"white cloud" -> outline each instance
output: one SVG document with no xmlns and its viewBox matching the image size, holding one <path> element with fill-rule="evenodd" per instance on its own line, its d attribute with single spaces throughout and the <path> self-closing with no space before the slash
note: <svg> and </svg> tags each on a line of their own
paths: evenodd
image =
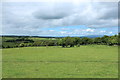
<svg viewBox="0 0 120 80">
<path fill-rule="evenodd" d="M 83 25 L 90 27 L 90 28 L 88 29 L 85 31 L 89 32 L 93 32 L 96 30 L 92 29 L 89 29 L 92 28 L 96 28 L 109 27 L 113 27 L 117 26 L 117 16 L 118 18 L 117 10 L 118 6 L 116 5 L 119 3 L 111 3 L 107 2 L 101 3 L 97 2 L 88 2 L 84 3 L 79 2 L 75 3 L 71 2 L 52 2 L 46 3 L 48 2 L 30 3 L 14 3 L 10 2 L 12 3 L 3 3 L 3 32 L 7 34 L 13 33 L 13 34 L 17 33 L 18 34 L 28 34 L 26 33 L 37 34 L 39 31 L 39 34 L 48 34 L 48 32 L 53 32 L 51 30 L 45 33 L 45 32 L 40 29 L 44 28 L 59 27 L 64 26 Z M 65 32 L 63 31 L 62 34 L 67 34 L 67 32 Z M 74 33 L 68 33 L 70 34 L 76 34 Z M 65 28 L 62 30 L 68 30 L 66 29 Z M 78 32 L 75 33 L 78 34 Z M 9 27 L 9 31 L 8 29 Z"/>
<path fill-rule="evenodd" d="M 94 32 L 94 29 L 92 29 L 88 28 L 88 29 L 85 30 L 89 32 Z"/>
<path fill-rule="evenodd" d="M 68 32 L 64 31 L 60 31 L 61 34 L 66 34 Z"/>
<path fill-rule="evenodd" d="M 4 2 L 72 2 L 78 4 L 76 3 L 83 2 L 91 2 L 89 1 L 98 2 L 119 2 L 119 0 L 1 0 Z"/>
<path fill-rule="evenodd" d="M 54 32 L 56 30 L 49 30 L 50 32 Z"/>
<path fill-rule="evenodd" d="M 107 32 L 103 30 L 99 32 L 104 33 Z"/>
<path fill-rule="evenodd" d="M 114 32 L 109 32 L 109 34 L 112 34 Z"/>
</svg>

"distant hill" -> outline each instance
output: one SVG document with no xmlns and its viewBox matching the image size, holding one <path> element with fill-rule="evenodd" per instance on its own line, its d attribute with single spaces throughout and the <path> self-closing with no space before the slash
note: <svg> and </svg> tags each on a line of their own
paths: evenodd
<svg viewBox="0 0 120 80">
<path fill-rule="evenodd" d="M 105 35 L 88 35 L 86 36 L 80 36 L 83 37 L 93 38 L 98 37 L 103 37 Z"/>
<path fill-rule="evenodd" d="M 0 35 L 0 36 L 5 37 L 32 37 L 45 38 L 59 38 L 68 37 L 66 36 L 29 36 L 21 35 L 23 36 L 19 35 Z M 72 37 L 81 37 L 81 38 L 85 37 L 92 38 L 99 37 L 103 37 L 105 35 L 88 35 L 84 36 L 69 36 Z"/>
</svg>

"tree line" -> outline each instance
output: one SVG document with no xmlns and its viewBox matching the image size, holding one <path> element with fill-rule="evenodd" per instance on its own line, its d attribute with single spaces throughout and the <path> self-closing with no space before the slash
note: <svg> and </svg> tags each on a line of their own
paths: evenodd
<svg viewBox="0 0 120 80">
<path fill-rule="evenodd" d="M 55 46 L 70 47 L 75 47 L 73 46 L 79 47 L 81 45 L 89 45 L 93 44 L 102 45 L 109 45 L 110 46 L 115 45 L 119 45 L 118 40 L 118 35 L 110 36 L 104 35 L 106 36 L 93 38 L 83 37 L 84 38 L 76 37 L 68 37 L 70 36 L 62 38 L 61 38 L 54 40 L 39 40 L 35 41 L 31 39 L 25 38 L 24 37 L 14 40 L 8 40 L 5 42 L 14 43 L 18 43 L 13 46 L 9 45 L 5 47 L 3 43 L 2 46 L 2 48 L 10 48 L 21 47 L 25 47 L 40 46 Z"/>
<path fill-rule="evenodd" d="M 102 45 L 107 45 L 111 46 L 114 45 L 118 45 L 118 35 L 110 36 L 106 36 L 106 35 L 102 37 L 90 38 L 86 37 L 82 38 L 76 37 L 66 37 L 62 39 L 61 38 L 60 45 L 63 47 L 71 47 L 78 46 L 79 47 L 81 45 L 89 45 L 93 44 Z"/>
</svg>

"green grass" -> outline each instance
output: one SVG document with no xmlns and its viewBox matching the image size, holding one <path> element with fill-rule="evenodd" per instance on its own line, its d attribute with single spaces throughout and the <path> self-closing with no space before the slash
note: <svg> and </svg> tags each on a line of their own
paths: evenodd
<svg viewBox="0 0 120 80">
<path fill-rule="evenodd" d="M 35 41 L 44 40 L 57 40 L 54 38 L 28 38 L 33 40 Z"/>
<path fill-rule="evenodd" d="M 3 78 L 117 78 L 118 76 L 118 50 L 117 46 L 113 46 L 95 45 L 87 45 L 89 46 L 84 46 L 72 48 L 51 47 L 35 47 L 17 48 L 3 49 Z"/>
</svg>

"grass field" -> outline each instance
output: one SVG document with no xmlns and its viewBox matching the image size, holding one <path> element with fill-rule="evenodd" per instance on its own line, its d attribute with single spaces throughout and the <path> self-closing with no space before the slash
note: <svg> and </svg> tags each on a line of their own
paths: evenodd
<svg viewBox="0 0 120 80">
<path fill-rule="evenodd" d="M 52 47 L 33 47 L 19 48 L 15 48 L 3 49 L 3 78 L 117 78 L 118 76 L 118 50 L 117 46 L 113 46 L 95 45 L 89 45 L 87 46 L 83 46 L 71 48 Z"/>
</svg>

